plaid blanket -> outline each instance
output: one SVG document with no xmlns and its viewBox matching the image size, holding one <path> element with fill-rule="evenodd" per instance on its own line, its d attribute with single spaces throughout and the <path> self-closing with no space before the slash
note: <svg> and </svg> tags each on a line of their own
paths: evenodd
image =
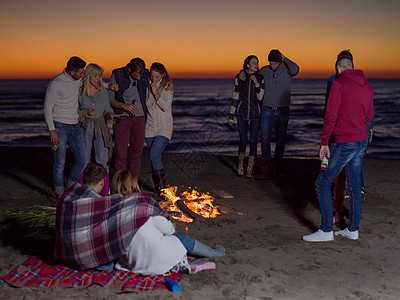
<svg viewBox="0 0 400 300">
<path fill-rule="evenodd" d="M 1 278 L 1 280 L 11 286 L 16 287 L 39 288 L 46 288 L 56 286 L 66 288 L 82 287 L 87 287 L 95 284 L 99 284 L 104 287 L 116 288 L 118 292 L 141 291 L 146 291 L 160 289 L 167 289 L 164 283 L 169 278 L 175 281 L 182 280 L 182 274 L 178 273 L 173 273 L 168 276 L 141 276 L 135 273 L 126 271 L 97 271 L 93 270 L 83 271 L 73 270 L 63 266 L 55 266 L 49 265 L 42 260 L 35 257 L 30 257 L 26 262 L 18 266 L 8 275 Z"/>
<path fill-rule="evenodd" d="M 76 183 L 67 190 L 60 199 L 57 206 L 56 223 L 56 240 L 55 257 L 59 259 L 74 269 L 82 270 L 97 267 L 108 263 L 126 253 L 126 249 L 137 231 L 151 216 L 162 215 L 170 219 L 168 213 L 162 209 L 152 197 L 144 193 L 137 193 L 127 196 L 122 196 L 118 194 L 102 197 L 93 191 L 89 186 Z"/>
</svg>

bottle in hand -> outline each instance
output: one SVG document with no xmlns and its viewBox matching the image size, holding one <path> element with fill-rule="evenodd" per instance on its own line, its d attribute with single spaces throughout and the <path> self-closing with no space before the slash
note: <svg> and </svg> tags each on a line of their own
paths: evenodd
<svg viewBox="0 0 400 300">
<path fill-rule="evenodd" d="M 321 170 L 326 170 L 328 167 L 328 158 L 325 156 L 324 156 L 321 162 Z"/>
</svg>

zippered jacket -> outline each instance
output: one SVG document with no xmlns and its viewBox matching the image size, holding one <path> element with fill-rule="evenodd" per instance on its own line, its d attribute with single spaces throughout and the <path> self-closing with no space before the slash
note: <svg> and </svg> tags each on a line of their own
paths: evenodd
<svg viewBox="0 0 400 300">
<path fill-rule="evenodd" d="M 240 80 L 237 76 L 235 79 L 235 89 L 232 98 L 231 107 L 229 116 L 229 120 L 233 121 L 235 114 L 238 119 L 250 120 L 260 118 L 262 107 L 262 101 L 264 94 L 264 80 L 262 75 L 258 73 L 251 74 L 247 74 L 245 81 Z M 258 83 L 257 87 L 255 84 L 250 78 L 251 75 L 256 76 Z"/>
</svg>

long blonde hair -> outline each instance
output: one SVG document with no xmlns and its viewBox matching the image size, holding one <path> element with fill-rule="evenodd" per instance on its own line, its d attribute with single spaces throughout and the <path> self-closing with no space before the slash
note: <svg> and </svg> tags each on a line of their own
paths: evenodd
<svg viewBox="0 0 400 300">
<path fill-rule="evenodd" d="M 169 75 L 164 65 L 158 62 L 155 62 L 151 65 L 150 70 L 150 75 L 152 71 L 153 71 L 157 72 L 163 76 L 161 80 L 160 84 L 157 90 L 161 95 L 162 90 L 165 88 L 169 81 Z"/>
<path fill-rule="evenodd" d="M 99 72 L 100 76 L 99 86 L 96 88 L 101 91 L 105 89 L 103 83 L 102 76 L 104 72 L 104 71 L 99 65 L 92 63 L 86 67 L 83 79 L 83 83 L 81 89 L 81 94 L 84 95 L 89 95 L 89 90 L 90 82 L 89 82 L 91 74 L 94 72 Z"/>
<path fill-rule="evenodd" d="M 121 170 L 116 172 L 112 179 L 110 187 L 112 195 L 113 194 L 118 193 L 125 196 L 128 195 L 141 191 L 138 184 L 138 180 L 136 176 L 128 170 Z"/>
</svg>

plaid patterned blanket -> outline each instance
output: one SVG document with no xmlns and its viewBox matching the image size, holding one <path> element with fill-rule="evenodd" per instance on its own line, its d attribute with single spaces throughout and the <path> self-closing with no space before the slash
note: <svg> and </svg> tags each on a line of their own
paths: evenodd
<svg viewBox="0 0 400 300">
<path fill-rule="evenodd" d="M 127 196 L 122 196 L 118 194 L 102 197 L 93 191 L 89 186 L 76 183 L 68 189 L 58 201 L 56 219 L 56 240 L 55 257 L 64 262 L 73 269 L 82 270 L 93 268 L 106 264 L 123 255 L 131 242 L 134 235 L 141 226 L 146 223 L 150 216 L 161 215 L 171 219 L 167 212 L 162 209 L 152 197 L 144 193 L 137 193 Z"/>
<path fill-rule="evenodd" d="M 142 276 L 132 272 L 114 270 L 112 271 L 97 271 L 93 270 L 83 271 L 73 270 L 66 267 L 57 265 L 53 266 L 36 257 L 30 257 L 26 262 L 18 266 L 8 275 L 1 278 L 1 280 L 11 286 L 16 287 L 39 288 L 46 288 L 56 286 L 66 288 L 73 288 L 78 287 L 82 288 L 97 284 L 105 287 L 116 288 L 118 292 L 141 291 L 146 291 L 160 289 L 168 289 L 164 284 L 166 280 L 170 278 L 176 282 L 182 279 L 182 274 L 178 273 L 173 273 L 168 276 Z"/>
</svg>

